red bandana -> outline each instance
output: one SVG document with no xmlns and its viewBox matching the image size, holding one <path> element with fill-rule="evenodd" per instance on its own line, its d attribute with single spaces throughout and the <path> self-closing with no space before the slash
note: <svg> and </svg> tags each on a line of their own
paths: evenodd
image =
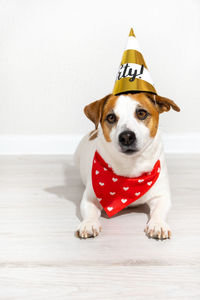
<svg viewBox="0 0 200 300">
<path fill-rule="evenodd" d="M 121 176 L 115 174 L 112 169 L 102 158 L 96 150 L 94 157 L 92 169 L 92 182 L 93 188 L 97 198 L 107 214 L 110 217 L 114 215 L 132 203 L 145 194 L 153 185 L 156 181 L 159 175 L 160 171 L 160 161 L 158 160 L 154 166 L 153 170 L 150 172 L 142 174 L 140 177 L 135 177 L 133 178 Z"/>
</svg>

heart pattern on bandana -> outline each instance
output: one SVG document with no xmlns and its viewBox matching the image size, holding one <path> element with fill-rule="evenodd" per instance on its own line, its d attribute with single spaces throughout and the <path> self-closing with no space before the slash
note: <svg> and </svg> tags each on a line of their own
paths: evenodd
<svg viewBox="0 0 200 300">
<path fill-rule="evenodd" d="M 107 207 L 108 211 L 112 211 L 113 209 L 113 207 Z"/>
<path fill-rule="evenodd" d="M 110 192 L 110 195 L 115 195 L 117 193 L 115 192 Z"/>
<path fill-rule="evenodd" d="M 116 178 L 112 178 L 113 182 L 115 182 L 119 180 Z"/>
<path fill-rule="evenodd" d="M 140 179 L 139 178 L 138 183 L 140 183 L 144 181 L 144 179 Z"/>
<path fill-rule="evenodd" d="M 130 188 L 128 187 L 123 187 L 123 190 L 126 191 Z"/>
<path fill-rule="evenodd" d="M 159 176 L 161 167 L 159 159 L 155 164 L 152 170 L 145 173 L 138 177 L 134 177 L 132 178 L 128 177 L 120 176 L 114 173 L 111 166 L 106 163 L 96 150 L 94 157 L 92 169 L 92 181 L 93 189 L 98 200 L 101 205 L 104 209 L 108 216 L 111 217 L 144 195 L 154 184 Z"/>
<path fill-rule="evenodd" d="M 139 196 L 140 194 L 140 192 L 136 192 L 135 195 L 135 196 Z"/>
<path fill-rule="evenodd" d="M 122 204 L 123 203 L 126 203 L 127 201 L 127 199 L 121 199 Z"/>
</svg>

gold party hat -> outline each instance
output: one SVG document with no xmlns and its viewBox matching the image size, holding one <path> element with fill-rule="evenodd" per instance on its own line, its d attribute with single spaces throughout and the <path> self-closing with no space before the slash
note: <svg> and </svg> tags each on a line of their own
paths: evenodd
<svg viewBox="0 0 200 300">
<path fill-rule="evenodd" d="M 141 50 L 134 33 L 132 27 L 129 34 L 127 46 L 123 54 L 123 55 L 113 90 L 113 94 L 116 95 L 121 93 L 132 92 L 150 92 L 157 95 L 154 85 L 147 67 L 142 54 L 141 55 Z"/>
</svg>

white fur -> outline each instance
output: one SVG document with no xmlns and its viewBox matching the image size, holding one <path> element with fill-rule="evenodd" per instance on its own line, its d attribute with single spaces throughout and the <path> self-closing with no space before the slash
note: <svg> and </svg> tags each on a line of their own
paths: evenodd
<svg viewBox="0 0 200 300">
<path fill-rule="evenodd" d="M 83 220 L 78 229 L 79 236 L 85 238 L 98 235 L 101 227 L 99 221 L 102 208 L 94 193 L 91 180 L 91 172 L 93 157 L 96 150 L 111 167 L 116 174 L 129 177 L 137 177 L 146 172 L 151 171 L 157 160 L 160 159 L 161 165 L 161 171 L 157 181 L 147 193 L 129 206 L 134 206 L 146 203 L 150 206 L 150 219 L 146 226 L 146 233 L 152 237 L 165 238 L 169 237 L 169 226 L 165 223 L 166 216 L 171 204 L 170 195 L 166 165 L 159 130 L 154 138 L 150 137 L 149 129 L 140 121 L 135 118 L 134 114 L 136 107 L 139 103 L 128 96 L 121 95 L 117 101 L 114 110 L 115 114 L 119 116 L 118 124 L 113 128 L 110 134 L 111 142 L 106 141 L 100 127 L 98 131 L 98 137 L 90 141 L 87 134 L 81 141 L 75 153 L 75 159 L 79 166 L 82 180 L 86 187 L 82 199 L 80 208 Z M 127 128 L 134 131 L 137 139 L 137 143 L 139 151 L 131 155 L 127 155 L 120 152 L 120 148 L 118 144 L 118 135 Z"/>
</svg>

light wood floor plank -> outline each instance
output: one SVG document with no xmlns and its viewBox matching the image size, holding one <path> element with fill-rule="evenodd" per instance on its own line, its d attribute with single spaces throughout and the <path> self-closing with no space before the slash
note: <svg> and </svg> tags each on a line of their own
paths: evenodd
<svg viewBox="0 0 200 300">
<path fill-rule="evenodd" d="M 118 216 L 111 219 L 106 218 L 105 213 L 102 217 L 102 234 L 95 239 L 81 240 L 75 237 L 74 232 L 79 222 L 79 204 L 83 190 L 78 171 L 72 164 L 71 156 L 0 156 L 0 299 L 41 300 L 88 299 L 145 299 L 200 299 L 200 161 L 200 155 L 172 155 L 167 157 L 173 200 L 173 206 L 168 219 L 173 235 L 172 240 L 158 241 L 147 238 L 143 232 L 148 216 L 148 208 L 144 206 L 126 210 Z"/>
</svg>

